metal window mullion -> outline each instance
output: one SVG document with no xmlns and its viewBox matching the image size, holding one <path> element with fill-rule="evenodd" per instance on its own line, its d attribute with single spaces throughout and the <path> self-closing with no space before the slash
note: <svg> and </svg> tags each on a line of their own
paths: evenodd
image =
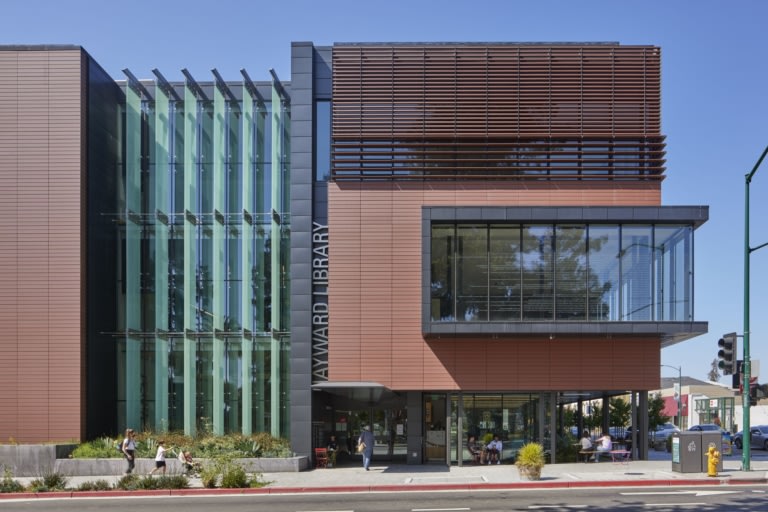
<svg viewBox="0 0 768 512">
<path fill-rule="evenodd" d="M 125 170 L 126 209 L 125 214 L 125 324 L 127 332 L 140 332 L 142 328 L 141 308 L 141 243 L 142 229 L 140 224 L 141 204 L 141 137 L 142 123 L 141 98 L 132 87 L 126 87 Z M 135 429 L 142 425 L 141 410 L 141 342 L 126 334 L 125 376 L 125 425 L 133 425 Z"/>
<path fill-rule="evenodd" d="M 272 328 L 271 347 L 271 421 L 270 432 L 276 436 L 280 436 L 280 390 L 282 386 L 280 367 L 280 346 L 278 334 L 282 327 L 280 322 L 281 316 L 281 270 L 280 266 L 281 256 L 281 230 L 278 218 L 273 215 L 271 222 L 271 305 L 271 324 Z M 271 165 L 272 179 L 271 188 L 272 209 L 280 215 L 282 211 L 281 195 L 281 177 L 282 152 L 281 135 L 283 126 L 280 94 L 273 79 L 272 90 L 272 145 L 271 149 L 272 159 Z"/>
<path fill-rule="evenodd" d="M 241 250 L 241 308 L 240 317 L 244 331 L 253 332 L 253 300 L 252 273 L 251 269 L 253 264 L 253 214 L 252 177 L 254 154 L 253 126 L 254 112 L 253 106 L 254 102 L 250 95 L 249 87 L 244 82 L 242 94 L 241 141 L 242 203 L 243 212 Z M 241 388 L 242 392 L 241 403 L 241 430 L 244 435 L 250 435 L 253 431 L 253 403 L 252 399 L 253 365 L 253 340 L 247 336 L 242 338 L 241 371 Z"/>
<path fill-rule="evenodd" d="M 197 210 L 197 167 L 195 159 L 197 151 L 197 99 L 187 83 L 184 100 L 184 154 L 183 158 L 184 186 L 184 211 L 190 213 L 183 217 L 184 245 L 184 329 L 185 333 L 184 342 L 183 372 L 184 376 L 183 398 L 184 410 L 184 432 L 188 435 L 196 435 L 196 339 L 188 334 L 196 329 L 196 264 L 196 238 L 197 232 L 195 219 Z"/>
<path fill-rule="evenodd" d="M 155 326 L 157 330 L 168 331 L 169 277 L 169 242 L 168 209 L 171 172 L 169 165 L 169 153 L 171 128 L 170 123 L 171 117 L 169 99 L 160 87 L 156 87 L 154 126 L 153 133 L 155 173 L 154 188 L 156 210 L 164 217 L 165 223 L 160 219 L 160 215 L 155 215 Z M 169 428 L 169 391 L 170 385 L 168 375 L 169 356 L 168 341 L 158 336 L 155 340 L 155 415 L 154 419 L 155 429 Z"/>
<path fill-rule="evenodd" d="M 212 195 L 214 212 L 212 249 L 213 253 L 212 270 L 213 289 L 212 310 L 214 332 L 225 330 L 224 322 L 225 310 L 224 298 L 227 294 L 225 283 L 225 249 L 226 243 L 224 198 L 226 177 L 226 145 L 225 131 L 227 127 L 226 118 L 227 114 L 225 98 L 218 87 L 214 87 L 213 144 L 212 168 L 213 176 L 213 188 Z M 213 348 L 213 430 L 216 435 L 224 435 L 224 366 L 225 362 L 224 340 L 215 335 L 212 340 Z"/>
</svg>

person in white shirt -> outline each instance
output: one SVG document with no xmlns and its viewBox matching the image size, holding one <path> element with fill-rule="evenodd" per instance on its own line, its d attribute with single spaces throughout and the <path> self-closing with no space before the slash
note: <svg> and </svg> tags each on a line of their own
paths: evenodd
<svg viewBox="0 0 768 512">
<path fill-rule="evenodd" d="M 500 464 L 500 457 L 502 450 L 503 445 L 500 440 L 498 435 L 495 435 L 493 439 L 486 447 L 486 457 L 489 465 L 493 463 Z"/>
<path fill-rule="evenodd" d="M 580 452 L 588 452 L 592 451 L 593 445 L 590 436 L 589 432 L 585 430 L 583 433 L 581 438 L 579 442 L 580 444 Z M 585 463 L 589 458 L 589 452 L 585 456 Z"/>
<path fill-rule="evenodd" d="M 163 475 L 165 475 L 166 469 L 166 455 L 165 457 L 166 450 L 164 447 L 164 441 L 159 439 L 155 460 L 155 468 L 148 474 L 153 475 L 156 471 L 161 470 Z"/>
<path fill-rule="evenodd" d="M 595 462 L 599 462 L 599 457 L 601 453 L 609 453 L 612 449 L 612 440 L 609 434 L 604 432 L 602 437 L 601 437 L 595 441 L 600 444 L 596 448 L 597 453 L 595 455 Z"/>
</svg>

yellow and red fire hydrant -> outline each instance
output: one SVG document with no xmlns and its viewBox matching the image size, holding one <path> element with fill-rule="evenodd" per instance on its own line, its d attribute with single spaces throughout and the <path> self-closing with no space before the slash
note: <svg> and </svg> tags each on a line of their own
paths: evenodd
<svg viewBox="0 0 768 512">
<path fill-rule="evenodd" d="M 708 457 L 708 470 L 707 475 L 710 477 L 718 477 L 717 472 L 718 466 L 720 459 L 720 452 L 716 450 L 716 445 L 710 442 L 707 455 Z"/>
</svg>

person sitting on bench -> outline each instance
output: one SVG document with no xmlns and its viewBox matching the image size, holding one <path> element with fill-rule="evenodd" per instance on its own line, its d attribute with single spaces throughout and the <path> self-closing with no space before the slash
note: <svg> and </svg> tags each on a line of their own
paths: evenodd
<svg viewBox="0 0 768 512">
<path fill-rule="evenodd" d="M 486 450 L 487 463 L 491 465 L 494 461 L 496 464 L 500 464 L 500 458 L 503 446 L 500 440 L 498 435 L 494 435 L 493 440 L 487 445 Z"/>
<path fill-rule="evenodd" d="M 474 435 L 470 435 L 467 444 L 467 448 L 471 456 L 473 464 L 479 464 L 481 460 L 482 451 L 478 444 Z"/>
<path fill-rule="evenodd" d="M 611 437 L 608 433 L 604 432 L 602 437 L 601 437 L 595 441 L 600 444 L 596 448 L 595 458 L 595 462 L 599 462 L 599 457 L 603 454 L 608 454 L 612 449 L 612 441 Z"/>
<path fill-rule="evenodd" d="M 581 448 L 580 451 L 585 454 L 585 461 L 589 459 L 590 453 L 588 453 L 592 451 L 593 447 L 589 432 L 586 429 L 581 436 L 580 443 Z"/>
</svg>

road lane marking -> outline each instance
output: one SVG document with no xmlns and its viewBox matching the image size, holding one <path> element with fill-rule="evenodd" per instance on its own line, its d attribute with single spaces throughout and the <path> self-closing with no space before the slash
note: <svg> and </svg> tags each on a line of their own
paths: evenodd
<svg viewBox="0 0 768 512">
<path fill-rule="evenodd" d="M 543 509 L 583 509 L 588 507 L 588 505 L 531 505 L 527 507 L 532 510 Z"/>
<path fill-rule="evenodd" d="M 645 503 L 644 506 L 647 507 L 671 507 L 692 506 L 704 506 L 708 503 L 704 502 L 688 502 L 676 503 L 672 502 L 670 503 Z"/>
<path fill-rule="evenodd" d="M 411 509 L 411 512 L 442 512 L 463 511 L 467 511 L 472 510 L 469 508 L 431 508 L 427 509 Z"/>
<path fill-rule="evenodd" d="M 655 495 L 685 495 L 706 496 L 738 493 L 741 491 L 721 490 L 693 490 L 689 491 L 650 491 L 628 492 L 621 492 L 620 495 L 632 496 Z"/>
</svg>

